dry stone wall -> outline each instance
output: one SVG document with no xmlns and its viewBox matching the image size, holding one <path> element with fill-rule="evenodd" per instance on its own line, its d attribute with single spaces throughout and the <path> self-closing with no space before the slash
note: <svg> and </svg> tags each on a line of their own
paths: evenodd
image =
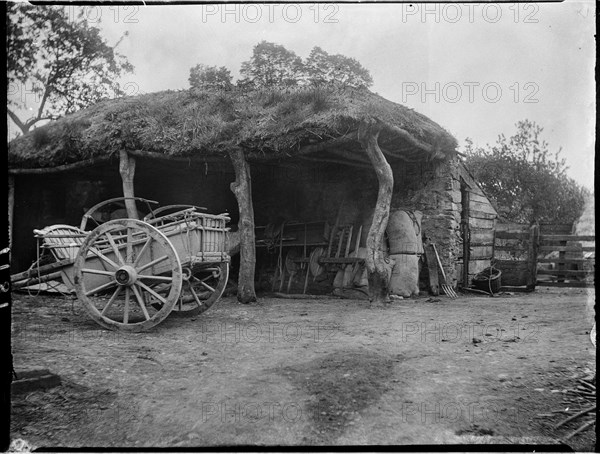
<svg viewBox="0 0 600 454">
<path fill-rule="evenodd" d="M 460 226 L 460 185 L 458 163 L 454 161 L 444 162 L 409 164 L 404 166 L 398 165 L 394 168 L 397 184 L 392 203 L 393 207 L 409 210 L 420 210 L 423 214 L 422 224 L 423 238 L 436 244 L 449 284 L 455 285 L 457 279 L 456 264 L 461 253 Z M 458 187 L 458 198 L 456 198 L 456 191 Z"/>
</svg>

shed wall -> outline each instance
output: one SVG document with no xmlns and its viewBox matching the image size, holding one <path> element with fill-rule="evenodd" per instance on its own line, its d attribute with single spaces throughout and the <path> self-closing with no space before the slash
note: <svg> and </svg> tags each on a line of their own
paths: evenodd
<svg viewBox="0 0 600 454">
<path fill-rule="evenodd" d="M 98 203 L 111 198 L 122 197 L 123 191 L 117 162 L 77 171 L 40 175 L 15 175 L 15 197 L 11 273 L 27 270 L 36 258 L 36 241 L 33 236 L 33 230 L 54 224 L 65 224 L 79 226 L 83 215 L 87 209 Z M 225 166 L 218 166 L 214 164 L 207 166 L 175 166 L 171 164 L 137 159 L 134 183 L 136 196 L 158 201 L 161 205 L 174 204 L 192 204 L 206 207 L 210 213 L 231 213 L 233 224 L 237 223 L 237 203 L 228 185 L 234 180 L 233 170 Z"/>
<path fill-rule="evenodd" d="M 291 159 L 281 163 L 251 165 L 253 197 L 256 225 L 265 225 L 284 218 L 287 222 L 325 221 L 333 226 L 340 211 L 340 224 L 364 225 L 361 246 L 364 246 L 377 195 L 378 186 L 375 172 L 371 169 L 335 164 L 320 164 Z M 461 177 L 470 187 L 471 260 L 469 264 L 470 277 L 490 264 L 496 211 L 459 160 L 411 163 L 396 160 L 391 162 L 395 180 L 392 208 L 419 210 L 423 213 L 422 227 L 424 238 L 436 243 L 450 284 L 456 284 L 461 276 L 462 261 L 461 214 Z M 122 196 L 122 186 L 116 163 L 83 171 L 40 176 L 20 175 L 15 176 L 15 215 L 13 231 L 13 272 L 26 270 L 35 258 L 35 242 L 32 229 L 59 223 L 78 225 L 85 209 L 105 199 Z M 237 223 L 238 214 L 237 203 L 229 187 L 235 176 L 228 162 L 190 165 L 138 159 L 135 180 L 135 195 L 159 201 L 161 205 L 172 204 L 191 204 L 204 206 L 212 213 L 229 212 L 233 226 Z"/>
</svg>

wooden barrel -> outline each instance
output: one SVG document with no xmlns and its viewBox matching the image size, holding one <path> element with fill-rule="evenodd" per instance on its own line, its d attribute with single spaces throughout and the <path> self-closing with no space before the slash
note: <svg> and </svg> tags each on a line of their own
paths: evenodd
<svg viewBox="0 0 600 454">
<path fill-rule="evenodd" d="M 421 235 L 421 225 L 422 213 L 418 211 L 394 210 L 390 212 L 387 230 L 390 254 L 416 254 L 420 255 L 424 253 Z"/>
</svg>

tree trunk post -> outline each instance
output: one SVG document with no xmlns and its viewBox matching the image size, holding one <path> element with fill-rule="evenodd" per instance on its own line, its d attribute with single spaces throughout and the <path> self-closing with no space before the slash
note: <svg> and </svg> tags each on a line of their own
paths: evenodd
<svg viewBox="0 0 600 454">
<path fill-rule="evenodd" d="M 385 256 L 382 246 L 385 232 L 387 227 L 394 183 L 392 170 L 377 143 L 380 127 L 375 120 L 366 120 L 359 126 L 358 139 L 369 157 L 377 176 L 379 187 L 377 200 L 373 216 L 373 221 L 368 234 L 366 242 L 367 254 L 365 260 L 368 276 L 369 288 L 372 305 L 380 305 L 389 302 L 389 293 L 390 281 L 388 271 L 389 267 L 386 263 Z"/>
<path fill-rule="evenodd" d="M 256 301 L 255 285 L 254 284 L 256 257 L 255 244 L 255 233 L 254 216 L 252 200 L 251 181 L 250 168 L 241 148 L 236 148 L 229 151 L 229 155 L 235 171 L 236 180 L 231 183 L 230 187 L 237 200 L 239 209 L 239 220 L 238 227 L 240 234 L 240 266 L 238 282 L 238 291 L 237 300 L 244 304 Z"/>
<path fill-rule="evenodd" d="M 122 180 L 124 197 L 134 197 L 134 180 L 136 163 L 135 158 L 131 156 L 124 150 L 120 150 L 119 155 L 120 160 L 119 165 L 119 169 Z M 125 205 L 128 218 L 139 219 L 136 202 L 132 199 L 125 199 Z"/>
</svg>

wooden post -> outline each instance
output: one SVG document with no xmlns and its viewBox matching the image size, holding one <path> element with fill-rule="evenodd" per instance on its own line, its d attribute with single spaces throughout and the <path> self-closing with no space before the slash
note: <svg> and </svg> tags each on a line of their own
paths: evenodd
<svg viewBox="0 0 600 454">
<path fill-rule="evenodd" d="M 560 241 L 559 244 L 562 250 L 559 252 L 559 256 L 558 271 L 560 272 L 557 276 L 557 282 L 560 283 L 566 282 L 565 281 L 567 266 L 565 262 L 567 257 L 566 250 L 568 244 L 567 241 Z"/>
<path fill-rule="evenodd" d="M 389 279 L 388 268 L 382 248 L 383 241 L 388 222 L 394 181 L 391 168 L 378 145 L 377 140 L 381 127 L 373 119 L 362 122 L 358 132 L 358 139 L 368 155 L 376 173 L 379 185 L 378 195 L 373 217 L 373 221 L 367 236 L 366 245 L 367 252 L 365 263 L 367 269 L 371 304 L 376 305 L 389 302 Z"/>
<path fill-rule="evenodd" d="M 8 175 L 8 206 L 9 242 L 8 246 L 12 249 L 14 247 L 13 240 L 14 216 L 15 187 L 15 179 L 13 175 Z"/>
<path fill-rule="evenodd" d="M 438 275 L 439 271 L 436 257 L 435 257 L 433 248 L 431 244 L 426 244 L 424 248 L 425 255 L 427 260 L 427 264 L 429 273 L 429 281 L 431 294 L 434 296 L 439 296 L 439 280 Z"/>
<path fill-rule="evenodd" d="M 229 151 L 229 155 L 235 171 L 236 178 L 235 182 L 231 183 L 230 187 L 237 199 L 239 210 L 239 218 L 238 229 L 240 233 L 240 266 L 238 282 L 238 292 L 237 299 L 242 303 L 248 303 L 256 301 L 256 296 L 254 283 L 256 259 L 254 215 L 252 202 L 251 179 L 250 168 L 241 148 L 236 148 Z"/>
<path fill-rule="evenodd" d="M 122 180 L 124 197 L 134 197 L 134 179 L 136 162 L 134 157 L 130 156 L 125 150 L 120 150 L 119 155 L 120 160 L 119 165 L 119 169 Z M 139 219 L 136 202 L 132 199 L 128 200 L 125 200 L 125 204 L 127 212 L 127 217 L 135 219 Z"/>
<path fill-rule="evenodd" d="M 527 290 L 531 291 L 535 290 L 537 279 L 537 265 L 539 246 L 539 224 L 535 223 L 530 228 L 530 233 L 528 253 L 528 271 Z"/>
</svg>

